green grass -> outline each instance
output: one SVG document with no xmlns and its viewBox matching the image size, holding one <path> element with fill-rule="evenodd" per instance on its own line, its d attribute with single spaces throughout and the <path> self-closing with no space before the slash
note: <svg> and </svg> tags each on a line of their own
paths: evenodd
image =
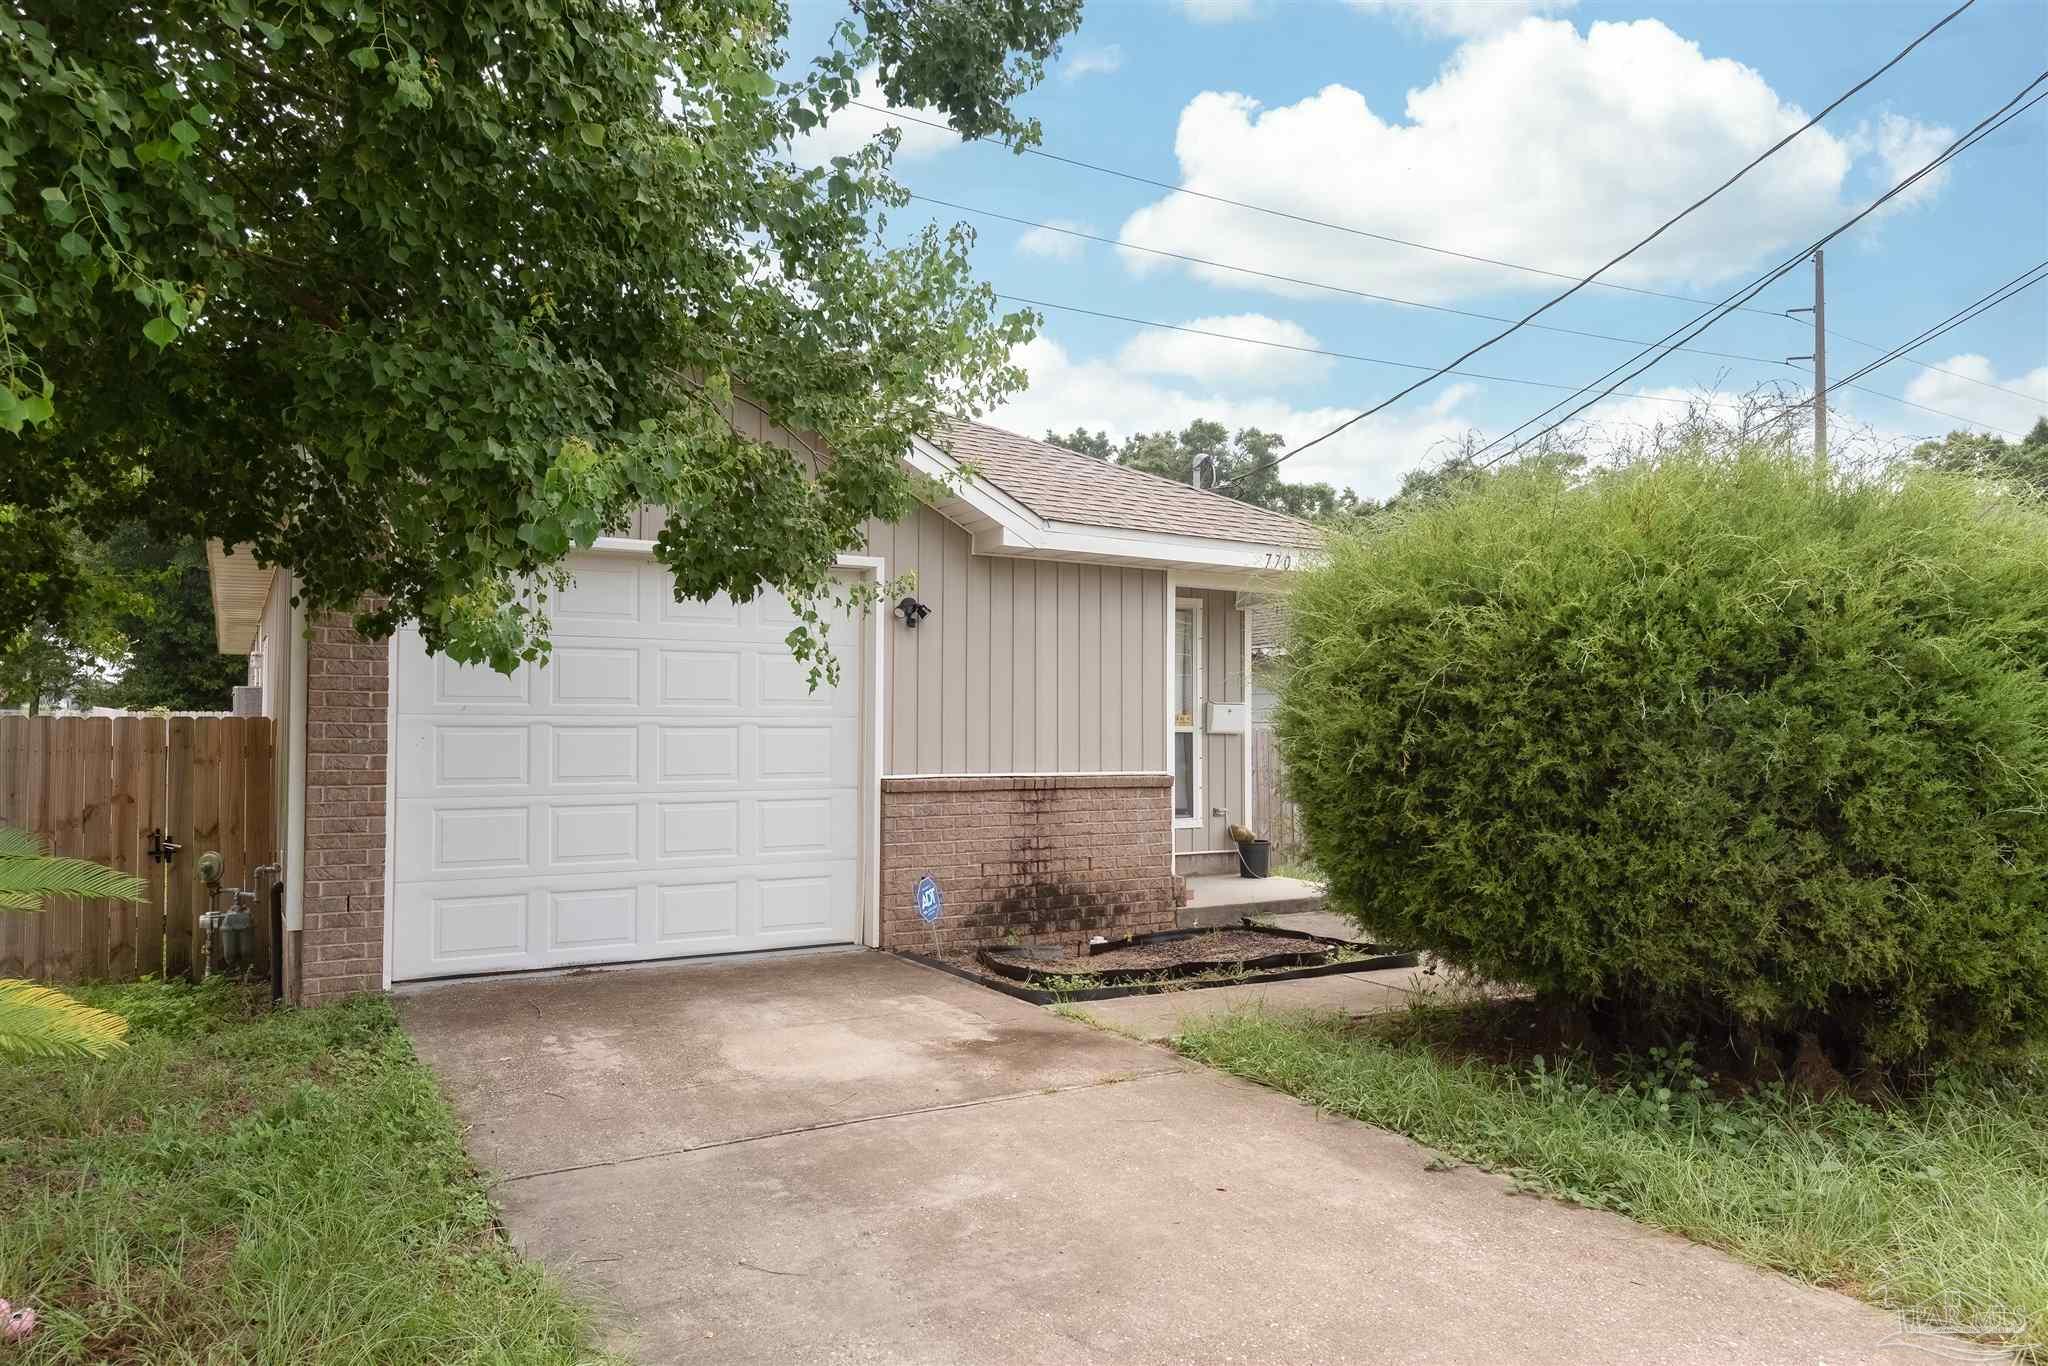
<svg viewBox="0 0 2048 1366">
<path fill-rule="evenodd" d="M 158 983 L 79 990 L 78 996 L 130 1019 L 132 1047 L 96 1064 L 0 1064 L 0 1296 L 36 1309 L 42 1322 L 7 1362 L 572 1362 L 592 1360 L 586 1317 L 536 1266 L 513 1255 L 496 1224 L 486 1189 L 464 1153 L 455 1120 L 382 998 L 273 1014 L 261 998 L 216 981 L 201 989 Z"/>
<path fill-rule="evenodd" d="M 2048 1356 L 2048 1080 L 2039 1069 L 1944 1079 L 1910 1100 L 1876 1109 L 1845 1097 L 1818 1099 L 1771 1085 L 1734 1100 L 1717 1099 L 1684 1050 L 1641 1060 L 1595 1080 L 1585 1063 L 1533 1058 L 1522 1066 L 1443 1055 L 1452 1007 L 1434 1006 L 1375 1026 L 1315 1015 L 1230 1014 L 1195 1022 L 1179 1043 L 1185 1053 L 1220 1069 L 1270 1085 L 1329 1110 L 1407 1134 L 1468 1163 L 1508 1174 L 1519 1189 L 1613 1210 L 1802 1279 L 1838 1288 L 1931 1324 L 2021 1346 L 2036 1361 Z"/>
</svg>

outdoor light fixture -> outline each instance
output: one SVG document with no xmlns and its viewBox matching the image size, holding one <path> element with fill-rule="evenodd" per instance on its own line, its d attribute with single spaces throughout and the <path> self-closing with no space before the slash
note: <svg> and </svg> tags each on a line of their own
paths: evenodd
<svg viewBox="0 0 2048 1366">
<path fill-rule="evenodd" d="M 930 608 L 917 600 L 914 596 L 905 596 L 894 609 L 893 614 L 902 620 L 908 628 L 915 629 L 921 620 L 930 615 Z"/>
</svg>

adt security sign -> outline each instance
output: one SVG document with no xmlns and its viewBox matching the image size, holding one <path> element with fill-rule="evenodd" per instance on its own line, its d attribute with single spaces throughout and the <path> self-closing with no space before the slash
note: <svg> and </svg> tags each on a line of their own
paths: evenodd
<svg viewBox="0 0 2048 1366">
<path fill-rule="evenodd" d="M 921 878 L 916 887 L 916 908 L 921 919 L 928 924 L 934 924 L 940 917 L 942 906 L 942 896 L 939 886 L 929 874 Z"/>
</svg>

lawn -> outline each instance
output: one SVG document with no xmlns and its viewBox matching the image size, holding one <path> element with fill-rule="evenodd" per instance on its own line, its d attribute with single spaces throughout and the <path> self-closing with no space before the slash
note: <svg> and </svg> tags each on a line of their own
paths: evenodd
<svg viewBox="0 0 2048 1366">
<path fill-rule="evenodd" d="M 1531 1056 L 1514 1061 L 1445 1045 L 1470 1036 L 1475 1014 L 1503 1009 L 1494 1005 L 1435 1006 L 1360 1024 L 1329 1016 L 1239 1013 L 1202 1020 L 1178 1042 L 1194 1058 L 1348 1116 L 1403 1133 L 1462 1161 L 1508 1174 L 1516 1189 L 1614 1210 L 1765 1266 L 1905 1312 L 1917 1321 L 2020 1347 L 2035 1361 L 2048 1357 L 2048 1075 L 2039 1067 L 1948 1078 L 1910 1099 L 1875 1107 L 1841 1096 L 1821 1098 L 1773 1085 L 1725 1099 L 1682 1050 L 1592 1071 L 1586 1061 Z"/>
<path fill-rule="evenodd" d="M 0 1061 L 0 1190 L 0 1297 L 34 1308 L 42 1320 L 30 1340 L 0 1358 L 24 1363 L 114 1359 L 159 1362 L 571 1362 L 592 1360 L 586 1315 L 535 1266 L 514 1256 L 496 1225 L 486 1188 L 464 1154 L 455 1120 L 382 998 L 314 1009 L 270 1012 L 266 998 L 217 981 L 201 989 L 159 983 L 79 990 L 80 997 L 130 1019 L 132 1047 L 90 1064 Z"/>
</svg>

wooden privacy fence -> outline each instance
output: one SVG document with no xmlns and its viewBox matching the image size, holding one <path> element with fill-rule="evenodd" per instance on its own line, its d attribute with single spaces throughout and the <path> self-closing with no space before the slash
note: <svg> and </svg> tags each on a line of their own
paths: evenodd
<svg viewBox="0 0 2048 1366">
<path fill-rule="evenodd" d="M 1302 844 L 1299 809 L 1285 796 L 1284 771 L 1273 730 L 1270 726 L 1255 726 L 1251 734 L 1254 825 L 1256 832 L 1269 839 L 1276 850 L 1292 852 Z"/>
<path fill-rule="evenodd" d="M 157 715 L 0 717 L 0 822 L 41 835 L 55 853 L 88 859 L 144 878 L 148 891 L 144 903 L 54 898 L 41 913 L 0 911 L 0 976 L 61 981 L 130 980 L 147 975 L 188 976 L 199 956 L 198 918 L 210 901 L 197 870 L 201 853 L 216 850 L 225 858 L 222 885 L 268 892 L 268 881 L 254 889 L 253 868 L 278 861 L 273 803 L 272 724 L 267 717 Z M 251 905 L 256 967 L 267 971 L 271 927 L 267 898 Z M 162 840 L 182 847 L 165 862 L 153 854 Z"/>
</svg>

